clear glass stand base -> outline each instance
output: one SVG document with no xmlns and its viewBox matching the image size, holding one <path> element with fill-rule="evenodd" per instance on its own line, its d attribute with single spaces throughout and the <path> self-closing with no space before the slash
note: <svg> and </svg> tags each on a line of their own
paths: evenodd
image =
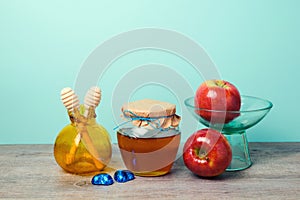
<svg viewBox="0 0 300 200">
<path fill-rule="evenodd" d="M 243 170 L 249 168 L 252 164 L 249 152 L 248 143 L 245 130 L 242 132 L 222 132 L 223 134 L 227 139 L 231 146 L 232 150 L 232 159 L 231 163 L 226 170 L 227 171 L 238 171 Z"/>
</svg>

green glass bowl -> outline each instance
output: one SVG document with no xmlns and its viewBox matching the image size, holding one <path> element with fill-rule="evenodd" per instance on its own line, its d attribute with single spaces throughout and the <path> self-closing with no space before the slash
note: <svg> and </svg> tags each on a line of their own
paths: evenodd
<svg viewBox="0 0 300 200">
<path fill-rule="evenodd" d="M 241 97 L 241 106 L 240 111 L 231 111 L 211 110 L 203 109 L 195 107 L 194 102 L 194 97 L 190 97 L 184 101 L 185 105 L 189 111 L 194 117 L 197 121 L 206 126 L 220 131 L 225 135 L 228 140 L 230 144 L 232 149 L 233 157 L 231 164 L 227 169 L 227 171 L 236 171 L 246 169 L 252 165 L 249 152 L 247 139 L 246 134 L 246 129 L 250 128 L 258 123 L 266 116 L 273 106 L 271 102 L 267 100 L 255 97 L 243 95 Z M 214 117 L 209 121 L 200 115 L 201 112 L 209 113 L 211 116 L 223 116 L 223 123 L 220 123 L 218 119 L 216 123 L 214 123 Z M 236 116 L 229 120 L 225 120 L 226 116 Z M 225 121 L 229 121 L 226 124 Z"/>
</svg>

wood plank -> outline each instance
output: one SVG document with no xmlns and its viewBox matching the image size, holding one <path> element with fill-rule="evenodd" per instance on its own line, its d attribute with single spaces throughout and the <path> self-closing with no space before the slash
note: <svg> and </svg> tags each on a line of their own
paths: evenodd
<svg viewBox="0 0 300 200">
<path fill-rule="evenodd" d="M 53 145 L 0 145 L 0 198 L 5 198 L 31 199 L 35 198 L 42 199 L 77 199 L 81 198 L 90 199 L 187 199 L 195 198 L 200 199 L 241 199 L 245 198 L 266 199 L 299 199 L 300 195 L 300 143 L 250 143 L 250 149 L 253 162 L 253 166 L 246 170 L 238 172 L 227 172 L 218 177 L 211 179 L 202 179 L 194 175 L 185 168 L 181 157 L 176 161 L 170 174 L 160 177 L 138 177 L 133 181 L 125 183 L 115 183 L 110 186 L 95 186 L 90 183 L 92 175 L 88 176 L 82 176 L 69 174 L 60 169 L 56 163 L 53 156 Z M 124 169 L 117 146 L 114 144 L 113 153 L 113 157 L 110 167 L 105 171 L 113 175 L 115 169 Z"/>
</svg>

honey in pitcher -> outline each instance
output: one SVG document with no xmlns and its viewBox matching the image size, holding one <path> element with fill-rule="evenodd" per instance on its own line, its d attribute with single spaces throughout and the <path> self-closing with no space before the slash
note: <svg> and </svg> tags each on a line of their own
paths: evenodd
<svg viewBox="0 0 300 200">
<path fill-rule="evenodd" d="M 86 129 L 86 133 L 79 131 L 78 123 L 72 122 L 61 130 L 57 137 L 55 141 L 54 148 L 54 156 L 57 163 L 66 171 L 71 173 L 80 174 L 84 174 L 91 173 L 103 170 L 110 161 L 112 154 L 112 149 L 109 134 L 104 127 L 97 123 L 95 119 L 89 119 L 84 127 Z M 89 141 L 87 138 L 88 135 Z"/>
<path fill-rule="evenodd" d="M 131 129 L 126 128 L 124 129 L 120 129 L 117 134 L 118 143 L 122 158 L 126 167 L 137 175 L 140 176 L 160 176 L 169 173 L 176 158 L 177 153 L 180 142 L 180 132 L 175 129 L 159 133 L 155 136 L 150 138 L 139 138 L 135 137 L 130 134 Z"/>
</svg>

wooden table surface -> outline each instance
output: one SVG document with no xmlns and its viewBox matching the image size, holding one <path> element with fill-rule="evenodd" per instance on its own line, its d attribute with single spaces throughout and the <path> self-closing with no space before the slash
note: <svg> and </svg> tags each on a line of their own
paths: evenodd
<svg viewBox="0 0 300 200">
<path fill-rule="evenodd" d="M 90 183 L 92 175 L 88 176 L 82 176 L 65 173 L 56 163 L 53 156 L 53 145 L 0 145 L 0 198 L 8 199 L 102 199 L 193 199 L 294 199 L 300 199 L 300 143 L 250 143 L 250 150 L 253 162 L 252 167 L 243 171 L 235 172 L 226 172 L 220 176 L 212 179 L 202 179 L 194 175 L 185 167 L 181 157 L 176 161 L 170 174 L 159 177 L 137 177 L 133 181 L 125 183 L 115 183 L 110 186 L 95 186 Z M 105 171 L 113 175 L 115 169 L 124 169 L 117 146 L 114 145 L 111 167 Z"/>
</svg>

